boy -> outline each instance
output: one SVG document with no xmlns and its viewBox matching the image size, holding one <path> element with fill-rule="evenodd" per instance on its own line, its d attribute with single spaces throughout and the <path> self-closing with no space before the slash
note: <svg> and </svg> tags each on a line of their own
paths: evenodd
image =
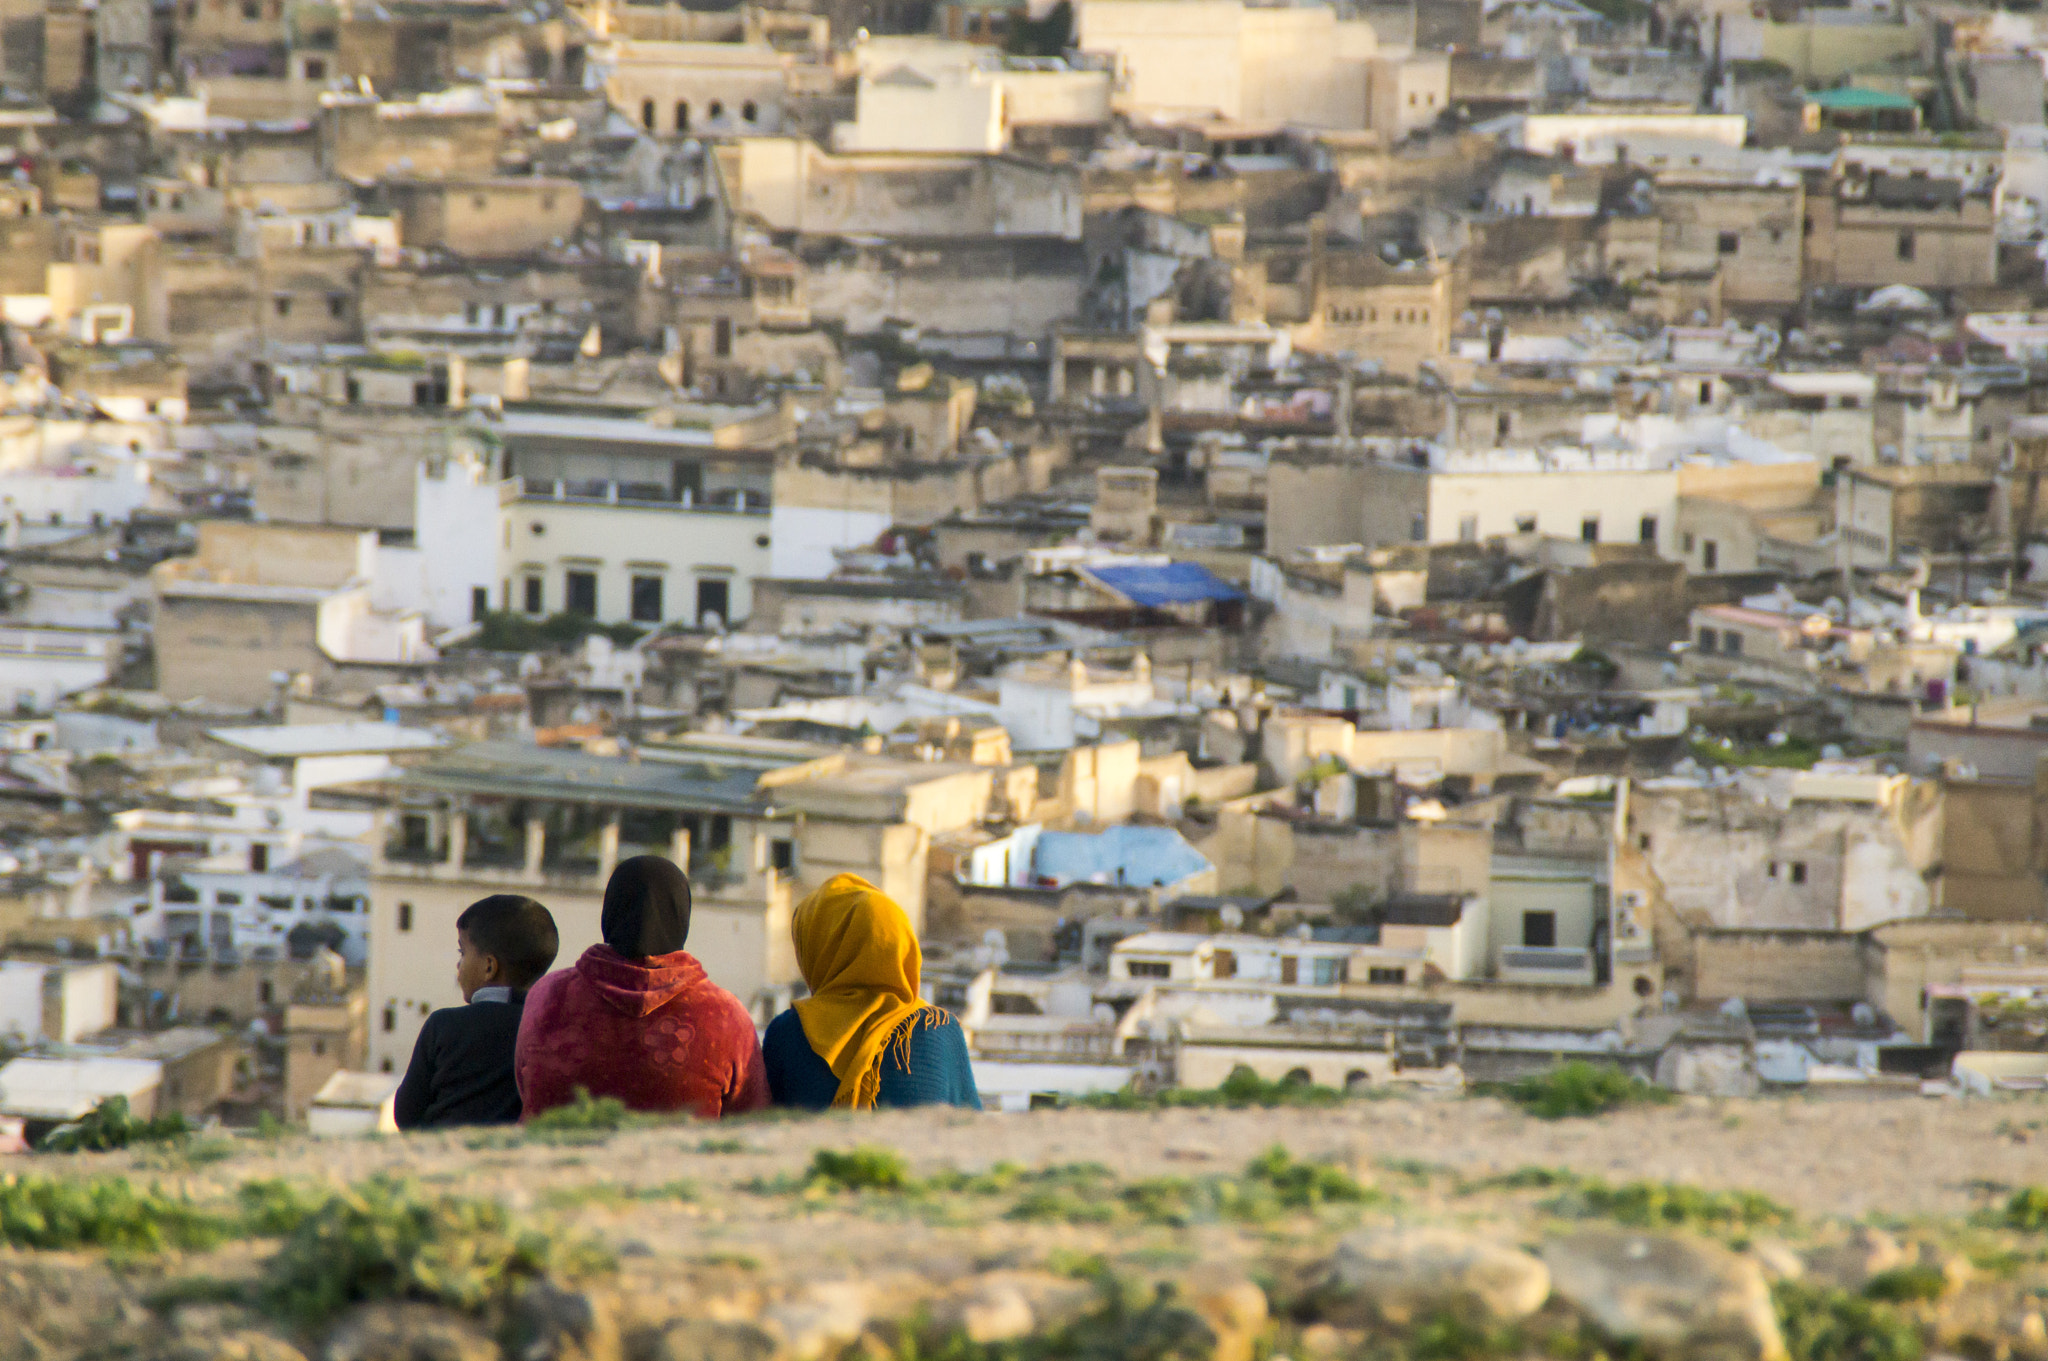
<svg viewBox="0 0 2048 1361">
<path fill-rule="evenodd" d="M 395 1119 L 401 1130 L 519 1121 L 523 1108 L 514 1075 L 514 1051 L 527 988 L 552 967 L 560 942 L 552 915 L 534 899 L 510 894 L 486 897 L 468 907 L 457 920 L 457 982 L 467 1005 L 436 1010 L 427 1018 L 395 1100 Z"/>
</svg>

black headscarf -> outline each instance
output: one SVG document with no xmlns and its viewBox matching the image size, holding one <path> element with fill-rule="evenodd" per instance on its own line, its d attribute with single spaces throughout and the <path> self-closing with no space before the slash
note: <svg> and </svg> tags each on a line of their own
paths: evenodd
<svg viewBox="0 0 2048 1361">
<path fill-rule="evenodd" d="M 626 859 L 616 867 L 605 890 L 600 926 L 604 942 L 622 955 L 639 959 L 683 950 L 690 925 L 692 897 L 689 881 L 680 867 L 660 856 L 644 855 Z"/>
</svg>

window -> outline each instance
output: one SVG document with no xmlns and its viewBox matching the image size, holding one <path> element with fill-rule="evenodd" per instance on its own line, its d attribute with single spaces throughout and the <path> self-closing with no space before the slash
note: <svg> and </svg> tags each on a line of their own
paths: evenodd
<svg viewBox="0 0 2048 1361">
<path fill-rule="evenodd" d="M 1533 515 L 1516 516 L 1515 523 L 1516 532 L 1523 534 L 1535 533 L 1537 529 L 1537 517 Z"/>
<path fill-rule="evenodd" d="M 312 1051 L 315 1056 L 324 1056 L 325 1048 L 323 1039 L 314 1039 L 312 1047 Z"/>
<path fill-rule="evenodd" d="M 305 61 L 303 68 L 305 78 L 311 80 L 322 80 L 326 78 L 326 66 L 324 60 L 313 58 Z"/>
<path fill-rule="evenodd" d="M 1694 552 L 1695 542 L 1695 536 L 1689 532 L 1682 535 L 1682 551 L 1688 554 Z"/>
<path fill-rule="evenodd" d="M 1779 877 L 1780 869 L 1779 862 L 1773 860 L 1768 863 L 1767 868 L 1767 877 L 1774 879 Z"/>
<path fill-rule="evenodd" d="M 678 101 L 674 108 L 674 124 L 676 133 L 681 134 L 688 131 L 690 124 L 690 107 L 688 101 Z"/>
<path fill-rule="evenodd" d="M 1368 967 L 1368 982 L 1372 984 L 1391 985 L 1405 984 L 1406 979 L 1405 968 L 1395 967 Z"/>
<path fill-rule="evenodd" d="M 1595 543 L 1599 541 L 1599 519 L 1596 515 L 1582 518 L 1581 531 L 1582 542 Z"/>
<path fill-rule="evenodd" d="M 1730 655 L 1741 655 L 1743 648 L 1742 636 L 1730 629 L 1724 636 L 1723 647 L 1725 652 Z"/>
<path fill-rule="evenodd" d="M 777 838 L 769 841 L 769 868 L 781 874 L 791 874 L 795 872 L 796 857 L 794 840 Z"/>
<path fill-rule="evenodd" d="M 630 617 L 635 622 L 658 623 L 663 620 L 663 579 L 658 575 L 635 575 L 631 578 L 630 593 Z"/>
<path fill-rule="evenodd" d="M 1345 981 L 1345 969 L 1346 961 L 1336 958 L 1318 958 L 1312 961 L 1312 983 L 1317 986 L 1334 986 Z"/>
<path fill-rule="evenodd" d="M 1717 252 L 1722 255 L 1735 255 L 1739 249 L 1739 232 L 1719 232 L 1717 238 Z"/>
<path fill-rule="evenodd" d="M 719 358 L 730 357 L 732 350 L 732 324 L 730 319 L 726 317 L 715 318 L 713 343 L 714 355 Z"/>
<path fill-rule="evenodd" d="M 413 906 L 408 902 L 401 902 L 397 904 L 396 915 L 397 929 L 402 932 L 410 932 L 413 927 Z"/>
<path fill-rule="evenodd" d="M 1233 951 L 1225 950 L 1215 950 L 1212 954 L 1212 978 L 1221 979 L 1236 977 L 1237 972 L 1237 961 Z"/>
<path fill-rule="evenodd" d="M 1711 380 L 1701 382 L 1699 386 L 1698 400 L 1701 405 L 1710 404 L 1713 399 L 1713 386 Z"/>
<path fill-rule="evenodd" d="M 292 306 L 292 301 L 289 296 L 279 295 L 273 299 L 274 314 L 281 318 L 287 317 L 291 314 Z"/>
<path fill-rule="evenodd" d="M 243 0 L 240 9 L 242 17 L 245 21 L 258 21 L 261 17 L 261 6 L 254 0 Z"/>
<path fill-rule="evenodd" d="M 1641 833 L 1638 838 L 1638 846 L 1641 851 L 1649 851 L 1652 847 L 1652 836 L 1648 833 Z"/>
<path fill-rule="evenodd" d="M 1896 253 L 1898 260 L 1908 262 L 1915 260 L 1916 246 L 1915 234 L 1911 231 L 1901 231 L 1898 235 L 1896 245 Z"/>
<path fill-rule="evenodd" d="M 274 1000 L 274 983 L 268 979 L 259 981 L 258 993 L 260 1003 L 269 1004 Z"/>
<path fill-rule="evenodd" d="M 250 871 L 254 873 L 263 873 L 268 871 L 269 849 L 267 844 L 261 843 L 252 843 L 249 848 L 249 863 Z"/>
<path fill-rule="evenodd" d="M 215 906 L 240 906 L 243 901 L 243 896 L 240 892 L 218 891 L 214 896 Z"/>
<path fill-rule="evenodd" d="M 721 626 L 730 622 L 729 582 L 721 579 L 705 579 L 698 581 L 696 588 L 696 619 L 700 626 L 706 625 L 714 616 Z"/>
<path fill-rule="evenodd" d="M 722 101 L 713 100 L 708 103 L 707 113 L 709 118 L 715 121 L 723 117 L 725 112 Z"/>
<path fill-rule="evenodd" d="M 1425 515 L 1415 514 L 1411 521 L 1411 540 L 1415 542 L 1424 542 L 1427 538 L 1427 531 Z"/>
<path fill-rule="evenodd" d="M 594 619 L 598 613 L 597 580 L 595 572 L 586 570 L 570 570 L 565 573 L 565 611 Z"/>
<path fill-rule="evenodd" d="M 1803 885 L 1807 879 L 1807 866 L 1805 862 L 1795 862 L 1790 863 L 1789 870 L 1789 878 L 1791 883 L 1795 885 Z"/>
<path fill-rule="evenodd" d="M 1467 515 L 1460 517 L 1458 537 L 1460 542 L 1472 543 L 1477 541 L 1479 537 L 1478 526 L 1478 517 L 1474 515 Z"/>
<path fill-rule="evenodd" d="M 523 605 L 525 612 L 531 615 L 540 615 L 543 611 L 543 586 L 542 579 L 536 575 L 524 578 Z"/>
<path fill-rule="evenodd" d="M 757 122 L 758 112 L 757 104 L 753 101 L 745 101 L 742 106 L 741 114 L 743 121 L 751 124 Z"/>
<path fill-rule="evenodd" d="M 1127 966 L 1128 976 L 1134 978 L 1169 978 L 1171 974 L 1170 965 L 1162 962 L 1140 961 L 1130 961 Z"/>
<path fill-rule="evenodd" d="M 471 594 L 471 614 L 472 622 L 481 622 L 488 610 L 488 588 L 480 586 L 472 587 Z"/>
<path fill-rule="evenodd" d="M 1292 985 L 1298 983 L 1299 967 L 1299 960 L 1297 956 L 1285 955 L 1280 958 L 1280 982 L 1284 985 Z"/>
<path fill-rule="evenodd" d="M 1554 911 L 1525 911 L 1522 915 L 1523 946 L 1553 948 L 1556 944 L 1556 915 Z"/>
<path fill-rule="evenodd" d="M 1639 529 L 1639 542 L 1646 544 L 1653 544 L 1657 542 L 1659 525 L 1657 516 L 1644 516 L 1640 518 Z"/>
<path fill-rule="evenodd" d="M 290 912 L 294 906 L 294 899 L 288 895 L 261 895 L 258 899 L 258 904 L 268 911 L 275 912 Z"/>
<path fill-rule="evenodd" d="M 1504 412 L 1496 415 L 1496 440 L 1504 440 L 1509 436 L 1512 426 L 1512 415 Z"/>
<path fill-rule="evenodd" d="M 1706 541 L 1702 544 L 1701 553 L 1702 568 L 1706 571 L 1713 571 L 1718 569 L 1718 545 L 1716 541 Z"/>
<path fill-rule="evenodd" d="M 330 317 L 334 319 L 345 319 L 348 313 L 348 297 L 344 294 L 336 293 L 328 295 L 327 302 L 327 307 Z"/>
<path fill-rule="evenodd" d="M 656 106 L 652 99 L 643 100 L 641 112 L 641 119 L 645 130 L 651 133 L 656 131 Z"/>
</svg>

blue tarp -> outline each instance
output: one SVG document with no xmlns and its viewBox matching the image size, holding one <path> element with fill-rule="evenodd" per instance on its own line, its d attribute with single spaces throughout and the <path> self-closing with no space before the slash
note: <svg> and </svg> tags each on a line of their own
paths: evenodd
<svg viewBox="0 0 2048 1361">
<path fill-rule="evenodd" d="M 1032 874 L 1064 884 L 1073 882 L 1159 886 L 1174 884 L 1211 868 L 1211 863 L 1172 828 L 1127 825 L 1114 826 L 1096 834 L 1046 831 L 1038 839 L 1032 858 Z"/>
<path fill-rule="evenodd" d="M 1084 569 L 1088 576 L 1138 605 L 1153 608 L 1177 604 L 1236 601 L 1245 598 L 1242 592 L 1198 563 L 1173 562 L 1162 565 L 1103 565 Z"/>
</svg>

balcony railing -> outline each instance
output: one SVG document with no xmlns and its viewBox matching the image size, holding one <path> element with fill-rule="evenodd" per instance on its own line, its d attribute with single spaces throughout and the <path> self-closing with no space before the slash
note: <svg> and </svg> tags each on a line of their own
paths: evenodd
<svg viewBox="0 0 2048 1361">
<path fill-rule="evenodd" d="M 522 482 L 524 499 L 575 504 L 600 504 L 694 512 L 767 516 L 772 505 L 767 493 L 735 489 L 715 490 L 707 494 L 687 487 L 678 492 L 660 484 L 599 479 L 527 479 Z"/>
</svg>

